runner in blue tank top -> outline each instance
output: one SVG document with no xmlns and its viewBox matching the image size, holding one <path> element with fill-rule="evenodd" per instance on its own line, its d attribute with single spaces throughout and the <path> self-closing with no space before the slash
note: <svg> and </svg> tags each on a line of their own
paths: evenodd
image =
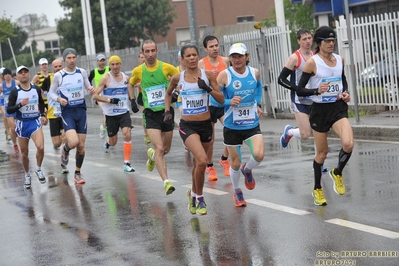
<svg viewBox="0 0 399 266">
<path fill-rule="evenodd" d="M 216 79 L 225 97 L 225 114 L 223 136 L 224 134 L 224 143 L 227 147 L 230 155 L 230 176 L 234 189 L 234 193 L 233 197 L 235 206 L 240 207 L 247 206 L 239 183 L 240 169 L 245 178 L 245 186 L 250 190 L 255 189 L 255 180 L 252 174 L 252 170 L 260 164 L 264 157 L 264 140 L 259 125 L 259 118 L 264 114 L 261 108 L 262 90 L 262 84 L 260 80 L 260 75 L 258 70 L 248 66 L 249 56 L 246 46 L 242 43 L 235 43 L 230 47 L 229 54 L 230 62 L 232 66 L 220 73 Z M 241 164 L 242 158 L 241 147 L 244 141 L 249 146 L 251 155 L 247 163 Z"/>
</svg>

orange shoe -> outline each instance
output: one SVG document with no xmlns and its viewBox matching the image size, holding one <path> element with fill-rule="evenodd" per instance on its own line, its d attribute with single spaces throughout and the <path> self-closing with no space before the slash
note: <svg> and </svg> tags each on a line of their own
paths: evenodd
<svg viewBox="0 0 399 266">
<path fill-rule="evenodd" d="M 255 180 L 253 177 L 251 169 L 250 171 L 244 171 L 245 167 L 246 164 L 244 162 L 241 167 L 241 171 L 245 178 L 245 185 L 248 190 L 252 190 L 254 189 L 256 185 Z"/>
<path fill-rule="evenodd" d="M 208 176 L 208 180 L 210 181 L 214 181 L 218 180 L 218 177 L 215 169 L 214 166 L 210 166 L 212 167 L 207 167 L 206 169 L 206 173 Z"/>
<path fill-rule="evenodd" d="M 17 153 L 15 154 L 19 153 L 19 149 L 17 145 L 14 145 L 14 153 Z"/>
<path fill-rule="evenodd" d="M 241 189 L 239 190 L 238 191 L 234 193 L 233 198 L 234 202 L 236 207 L 246 207 L 246 201 L 244 199 L 243 194 L 241 190 Z"/>
<path fill-rule="evenodd" d="M 229 177 L 230 175 L 230 170 L 229 172 L 230 166 L 229 161 L 227 160 L 222 160 L 220 157 L 219 159 L 219 163 L 223 168 L 223 172 L 225 176 Z"/>
</svg>

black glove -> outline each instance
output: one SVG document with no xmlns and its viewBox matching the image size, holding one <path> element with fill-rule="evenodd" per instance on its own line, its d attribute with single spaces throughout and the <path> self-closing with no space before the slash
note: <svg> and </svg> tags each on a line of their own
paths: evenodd
<svg viewBox="0 0 399 266">
<path fill-rule="evenodd" d="M 131 108 L 134 113 L 140 112 L 139 111 L 139 109 L 136 103 L 135 99 L 131 99 L 130 102 L 131 100 Z"/>
<path fill-rule="evenodd" d="M 120 101 L 120 99 L 118 98 L 111 98 L 109 103 L 114 104 L 118 104 Z"/>
<path fill-rule="evenodd" d="M 209 94 L 212 90 L 212 88 L 211 88 L 206 84 L 204 80 L 198 77 L 198 79 L 197 83 L 199 87 L 200 88 L 208 92 Z"/>
<path fill-rule="evenodd" d="M 163 115 L 164 117 L 163 121 L 166 125 L 167 124 L 171 125 L 173 122 L 173 116 L 171 112 L 169 111 L 165 111 Z"/>
<path fill-rule="evenodd" d="M 171 101 L 172 103 L 177 102 L 179 95 L 180 94 L 178 90 L 177 92 L 176 89 L 172 94 L 172 100 Z"/>
</svg>

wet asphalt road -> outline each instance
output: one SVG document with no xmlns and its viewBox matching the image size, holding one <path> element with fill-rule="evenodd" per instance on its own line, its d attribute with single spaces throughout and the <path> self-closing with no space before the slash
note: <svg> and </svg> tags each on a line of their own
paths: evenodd
<svg viewBox="0 0 399 266">
<path fill-rule="evenodd" d="M 35 151 L 32 143 L 30 147 L 32 190 L 23 189 L 23 172 L 19 156 L 12 154 L 12 146 L 0 140 L 0 149 L 7 152 L 9 160 L 0 163 L 0 226 L 0 265 L 284 265 L 335 265 L 330 263 L 345 265 L 399 265 L 399 219 L 398 142 L 356 142 L 355 149 L 344 174 L 347 191 L 342 197 L 334 193 L 331 180 L 326 173 L 322 180 L 328 205 L 324 207 L 315 207 L 311 194 L 313 186 L 313 144 L 311 140 L 302 142 L 292 139 L 287 149 L 281 149 L 278 135 L 265 135 L 265 160 L 254 172 L 257 187 L 252 191 L 246 190 L 241 177 L 244 196 L 248 204 L 246 208 L 234 208 L 230 179 L 224 176 L 218 164 L 219 181 L 206 183 L 205 198 L 208 205 L 208 216 L 192 216 L 187 209 L 186 190 L 190 187 L 191 173 L 189 153 L 185 152 L 177 130 L 174 134 L 172 150 L 166 157 L 169 176 L 177 190 L 167 197 L 156 169 L 150 173 L 146 168 L 146 151 L 148 146 L 144 144 L 142 127 L 136 126 L 132 132 L 133 137 L 132 166 L 136 168 L 136 173 L 126 174 L 122 170 L 123 157 L 121 141 L 106 154 L 102 152 L 102 141 L 98 136 L 101 113 L 91 110 L 86 147 L 86 155 L 82 171 L 86 181 L 85 185 L 73 184 L 74 154 L 72 150 L 69 167 L 71 174 L 61 175 L 59 169 L 60 151 L 52 149 L 48 126 L 43 129 L 46 137 L 43 170 L 47 177 L 47 183 L 42 184 L 34 177 Z M 338 140 L 330 140 L 330 156 L 325 163 L 330 168 L 335 166 L 340 146 Z M 217 127 L 215 154 L 222 153 L 222 131 Z M 245 146 L 243 153 L 246 161 L 249 151 Z M 0 131 L 4 129 L 1 122 Z"/>
</svg>

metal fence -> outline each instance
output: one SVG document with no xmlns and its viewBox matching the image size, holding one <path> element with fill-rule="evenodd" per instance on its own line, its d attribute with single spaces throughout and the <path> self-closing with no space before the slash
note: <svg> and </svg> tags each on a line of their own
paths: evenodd
<svg viewBox="0 0 399 266">
<path fill-rule="evenodd" d="M 399 12 L 369 17 L 351 19 L 351 32 L 353 44 L 355 77 L 351 75 L 349 50 L 346 21 L 342 16 L 335 22 L 338 40 L 337 52 L 345 58 L 345 72 L 350 85 L 355 81 L 356 86 L 348 88 L 352 92 L 356 89 L 358 93 L 358 106 L 380 106 L 384 108 L 395 109 L 399 108 L 398 90 L 399 78 L 399 68 L 398 64 L 399 50 Z M 267 112 L 291 112 L 290 105 L 290 91 L 278 85 L 277 78 L 286 61 L 292 52 L 290 38 L 290 31 L 288 27 L 284 30 L 278 27 L 264 28 L 243 33 L 225 35 L 219 39 L 221 56 L 227 56 L 229 48 L 234 42 L 242 42 L 246 44 L 250 57 L 250 65 L 260 70 L 262 82 L 268 87 L 264 94 L 263 103 L 268 107 Z M 141 47 L 135 47 L 115 51 L 105 55 L 108 57 L 113 54 L 119 55 L 123 62 L 122 71 L 130 75 L 132 69 L 138 65 L 138 57 Z M 177 47 L 169 48 L 166 42 L 157 44 L 159 50 L 158 59 L 178 66 Z M 93 69 L 96 65 L 95 55 L 91 56 L 79 56 L 77 65 L 89 71 Z M 201 57 L 206 56 L 203 47 L 199 47 Z M 40 70 L 36 67 L 35 71 Z"/>
</svg>

